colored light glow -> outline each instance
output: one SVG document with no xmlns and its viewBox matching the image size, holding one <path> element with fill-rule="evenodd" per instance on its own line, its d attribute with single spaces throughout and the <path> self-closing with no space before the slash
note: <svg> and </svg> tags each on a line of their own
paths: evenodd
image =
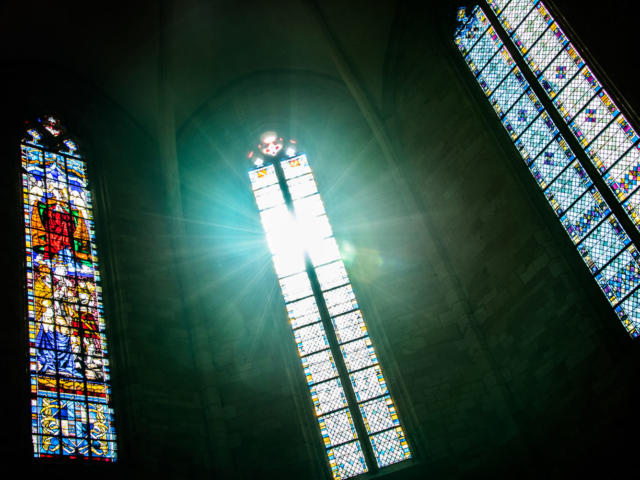
<svg viewBox="0 0 640 480">
<path fill-rule="evenodd" d="M 249 174 L 266 236 L 287 309 L 297 348 L 315 410 L 332 474 L 335 479 L 347 478 L 369 471 L 353 421 L 354 411 L 365 425 L 362 434 L 370 441 L 373 460 L 381 467 L 408 459 L 411 455 L 386 384 L 343 262 L 306 156 L 301 154 L 280 161 L 281 174 L 270 164 L 251 170 Z M 314 270 L 321 293 L 314 292 L 310 281 L 310 269 Z M 324 324 L 318 306 L 320 302 L 331 317 Z M 331 347 L 325 328 L 329 328 L 339 347 Z M 346 371 L 340 375 L 334 358 L 340 358 Z M 344 388 L 351 389 L 355 400 L 348 401 Z M 379 399 L 383 399 L 384 408 L 371 406 Z M 262 139 L 263 143 L 276 140 L 274 135 Z M 283 192 L 292 200 L 288 207 Z M 369 402 L 365 411 L 364 402 Z"/>
</svg>

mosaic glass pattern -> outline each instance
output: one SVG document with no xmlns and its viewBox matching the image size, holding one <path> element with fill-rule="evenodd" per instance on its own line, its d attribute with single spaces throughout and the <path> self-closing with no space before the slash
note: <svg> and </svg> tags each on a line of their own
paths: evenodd
<svg viewBox="0 0 640 480">
<path fill-rule="evenodd" d="M 338 479 L 343 478 L 347 478 L 361 474 L 368 471 L 366 464 L 359 442 L 356 441 L 327 450 L 332 473 L 334 478 Z"/>
<path fill-rule="evenodd" d="M 553 101 L 557 109 L 567 122 L 571 121 L 578 112 L 592 99 L 599 87 L 597 80 L 594 86 L 593 80 L 595 80 L 587 66 L 584 66 L 582 69 L 555 98 Z"/>
<path fill-rule="evenodd" d="M 542 110 L 542 106 L 533 92 L 529 89 L 513 106 L 507 113 L 503 119 L 503 123 L 513 140 L 516 140 L 522 133 L 538 115 Z"/>
<path fill-rule="evenodd" d="M 376 430 L 365 429 L 367 434 L 379 434 L 399 428 L 399 420 L 357 301 L 330 225 L 306 156 L 299 155 L 280 160 L 281 174 L 272 164 L 258 167 L 249 173 L 268 244 L 274 256 L 274 263 L 307 383 L 334 478 L 345 478 L 365 472 L 368 468 L 354 421 L 353 411 L 365 422 L 360 403 L 382 397 L 391 421 L 375 420 Z M 396 458 L 398 435 L 394 433 L 388 438 L 379 436 L 375 444 L 369 436 L 373 456 L 380 467 L 412 457 L 403 436 L 403 458 Z M 338 344 L 334 350 L 324 327 L 331 329 Z M 357 404 L 351 405 L 344 388 L 350 388 Z M 330 323 L 324 323 L 319 305 L 329 314 Z M 482 26 L 481 16 L 475 10 L 471 20 Z M 277 175 L 281 175 L 288 194 L 284 193 Z M 291 205 L 286 205 L 284 198 L 291 197 Z M 369 407 L 369 414 L 372 418 L 377 414 Z M 313 287 L 310 278 L 316 278 L 317 286 Z M 476 30 L 468 29 L 460 35 L 466 35 Z M 314 288 L 320 288 L 319 294 L 314 293 Z M 336 356 L 341 363 L 342 367 L 336 364 Z M 268 175 L 275 174 L 276 182 Z M 468 39 L 460 44 L 469 45 Z M 340 367 L 344 373 L 341 379 Z"/>
<path fill-rule="evenodd" d="M 493 68 L 485 79 L 485 70 L 472 69 L 477 80 L 530 170 L 591 272 L 632 337 L 640 335 L 635 327 L 640 321 L 638 306 L 623 299 L 629 295 L 634 298 L 638 280 L 635 248 L 573 152 L 507 52 L 504 48 L 491 62 L 504 61 L 504 68 Z M 640 151 L 635 147 L 638 137 L 560 29 L 541 2 L 514 0 L 507 2 L 487 0 L 507 31 L 513 34 L 514 41 L 558 110 L 571 126 L 572 131 L 587 151 L 611 188 L 621 200 L 626 199 L 622 206 L 640 229 L 640 194 L 630 194 L 636 190 L 640 168 Z M 355 324 L 349 324 L 350 332 L 358 333 Z M 502 82 L 496 72 L 506 72 Z M 498 86 L 491 92 L 493 83 Z"/>
<path fill-rule="evenodd" d="M 474 74 L 478 74 L 487 64 L 490 60 L 502 46 L 502 43 L 499 39 L 494 29 L 490 27 L 474 46 L 465 58 L 470 68 Z"/>
<path fill-rule="evenodd" d="M 589 146 L 586 151 L 599 171 L 604 174 L 604 178 L 617 195 L 620 200 L 624 200 L 629 193 L 635 189 L 635 177 L 633 173 L 638 167 L 637 148 L 635 154 L 620 156 L 620 152 L 626 152 L 638 141 L 638 136 L 628 123 L 623 115 L 619 115 L 615 122 L 611 123 Z M 606 171 L 617 162 L 611 173 Z M 631 173 L 630 177 L 625 176 Z M 620 184 L 620 189 L 616 184 Z"/>
<path fill-rule="evenodd" d="M 554 139 L 536 159 L 531 163 L 530 168 L 532 174 L 542 189 L 546 189 L 547 187 L 575 158 L 570 148 L 562 136 L 558 135 Z"/>
<path fill-rule="evenodd" d="M 567 124 L 620 202 L 624 202 L 637 186 L 637 172 L 640 167 L 634 158 L 626 157 L 625 163 L 613 172 L 606 172 L 617 162 L 637 143 L 638 137 L 626 118 L 619 111 L 614 102 L 604 90 L 594 74 L 573 45 L 569 41 L 547 9 L 540 1 L 512 36 L 513 43 L 524 53 L 530 41 L 534 45 L 525 57 L 529 67 L 549 96 Z M 507 33 L 514 31 L 510 15 L 519 18 L 508 12 L 527 10 L 531 2 L 527 0 L 511 0 L 499 18 Z M 624 204 L 629 217 L 635 222 L 638 215 L 634 200 Z M 487 0 L 495 12 L 499 10 L 492 0 Z"/>
<path fill-rule="evenodd" d="M 399 426 L 399 422 L 394 405 L 389 396 L 384 396 L 361 404 L 360 407 L 368 433 L 374 433 L 394 427 Z"/>
<path fill-rule="evenodd" d="M 54 117 L 44 117 L 31 124 L 21 145 L 22 155 L 27 287 L 27 317 L 29 333 L 30 354 L 32 437 L 35 457 L 78 458 L 114 462 L 117 456 L 109 380 L 110 376 L 98 258 L 96 250 L 92 203 L 85 163 L 73 141 L 66 138 L 65 130 Z"/>
<path fill-rule="evenodd" d="M 538 1 L 525 0 L 520 1 L 511 1 L 506 4 L 499 17 L 504 27 L 509 34 L 512 34 L 532 9 L 534 5 Z"/>
<path fill-rule="evenodd" d="M 318 418 L 322 436 L 326 447 L 336 446 L 356 439 L 357 437 L 356 430 L 348 409 L 336 412 Z"/>
<path fill-rule="evenodd" d="M 487 65 L 483 70 L 482 82 L 481 85 L 486 95 L 490 95 L 493 91 L 509 72 L 513 66 L 513 62 L 506 49 L 503 46 L 498 53 Z"/>
<path fill-rule="evenodd" d="M 640 289 L 636 289 L 632 294 L 627 297 L 624 301 L 615 308 L 616 313 L 629 333 L 635 337 L 639 337 L 638 333 L 640 330 Z"/>
<path fill-rule="evenodd" d="M 411 456 L 401 426 L 394 429 L 388 430 L 371 436 L 371 441 L 374 446 L 378 463 L 381 466 L 387 466 L 404 460 Z"/>
<path fill-rule="evenodd" d="M 544 112 L 532 123 L 531 123 L 521 135 L 516 143 L 516 147 L 520 150 L 521 154 L 528 164 L 530 159 L 535 159 L 542 152 L 558 133 L 558 131 L 554 124 L 546 112 Z"/>
<path fill-rule="evenodd" d="M 546 14 L 546 10 L 540 3 L 538 6 L 532 10 L 518 27 L 514 33 L 513 40 L 516 45 L 522 54 L 525 55 L 536 41 L 540 38 L 541 34 L 546 30 L 551 22 L 550 16 Z"/>
<path fill-rule="evenodd" d="M 570 168 L 568 168 L 546 189 L 545 194 L 549 202 L 558 216 L 561 216 L 586 190 L 592 184 L 587 174 L 581 166 L 578 161 L 574 161 Z"/>
<path fill-rule="evenodd" d="M 631 240 L 614 216 L 610 216 L 607 220 L 602 223 L 578 245 L 578 249 L 592 273 L 596 273 L 624 248 L 630 244 Z"/>
<path fill-rule="evenodd" d="M 601 90 L 586 106 L 575 118 L 573 122 L 569 125 L 576 138 L 579 140 L 583 147 L 589 145 L 598 134 L 616 117 L 619 112 L 605 91 Z"/>
<path fill-rule="evenodd" d="M 480 8 L 476 6 L 474 9 L 468 22 L 461 23 L 456 36 L 456 42 L 462 54 L 465 56 L 477 41 L 484 33 L 487 30 L 489 23 L 486 17 Z"/>
<path fill-rule="evenodd" d="M 519 69 L 516 66 L 513 71 L 509 73 L 500 84 L 492 95 L 489 100 L 497 114 L 502 117 L 524 93 L 526 89 L 526 81 Z"/>
<path fill-rule="evenodd" d="M 559 55 L 546 67 L 539 79 L 539 82 L 542 86 L 547 94 L 551 99 L 555 98 L 560 91 L 571 81 L 572 81 L 584 64 L 584 63 L 575 50 L 572 45 L 568 44 L 565 48 L 561 50 Z"/>
<path fill-rule="evenodd" d="M 640 267 L 638 264 L 638 251 L 632 244 L 619 255 L 595 277 L 611 304 L 615 306 L 624 297 L 640 283 Z"/>
<path fill-rule="evenodd" d="M 533 45 L 525 56 L 525 59 L 536 76 L 540 76 L 548 66 L 558 55 L 563 49 L 567 42 L 566 37 L 554 21 L 551 25 Z"/>
<path fill-rule="evenodd" d="M 610 213 L 609 208 L 595 187 L 590 187 L 585 194 L 577 200 L 560 219 L 573 241 L 577 243 L 606 216 Z"/>
</svg>

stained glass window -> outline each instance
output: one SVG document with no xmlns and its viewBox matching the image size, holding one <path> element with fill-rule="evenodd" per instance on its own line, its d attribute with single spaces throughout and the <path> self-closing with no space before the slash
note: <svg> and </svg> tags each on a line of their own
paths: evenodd
<svg viewBox="0 0 640 480">
<path fill-rule="evenodd" d="M 594 74 L 541 1 L 523 0 L 487 0 L 503 27 L 526 60 L 527 64 L 586 152 L 620 202 L 624 202 L 626 212 L 640 230 L 639 213 L 637 207 L 638 199 L 625 200 L 637 187 L 637 173 L 640 169 L 640 160 L 634 147 L 638 141 L 638 135 L 601 85 Z M 484 24 L 485 29 L 493 28 L 487 20 Z M 528 12 L 524 21 L 523 12 Z"/>
<path fill-rule="evenodd" d="M 109 380 L 109 366 L 98 261 L 95 242 L 91 193 L 89 187 L 85 162 L 75 142 L 69 138 L 58 120 L 47 115 L 30 124 L 21 145 L 24 210 L 29 343 L 31 387 L 32 438 L 35 457 L 78 458 L 106 461 L 116 461 L 116 448 Z"/>
<path fill-rule="evenodd" d="M 640 283 L 640 261 L 638 251 L 574 153 L 533 91 L 500 39 L 490 38 L 498 54 L 485 63 L 473 60 L 471 54 L 481 41 L 481 36 L 474 44 L 466 38 L 465 47 L 470 53 L 460 52 L 490 102 L 544 195 L 593 275 L 595 280 L 630 334 L 635 337 L 640 336 L 640 296 L 636 289 Z M 522 53 L 529 55 L 529 64 L 557 108 L 569 123 L 570 129 L 587 151 L 618 198 L 625 201 L 624 206 L 636 225 L 640 225 L 640 195 L 633 193 L 639 180 L 640 156 L 639 149 L 633 146 L 638 138 L 590 71 L 581 61 L 541 2 L 525 0 L 488 0 L 489 4 Z M 498 33 L 480 7 L 476 6 L 468 17 L 462 18 L 454 36 L 457 45 L 463 41 L 458 37 L 469 29 L 463 24 L 484 19 L 484 36 Z M 544 71 L 554 78 L 545 84 Z M 536 49 L 543 37 L 548 44 Z"/>
<path fill-rule="evenodd" d="M 256 166 L 249 175 L 287 310 L 295 341 L 306 379 L 332 475 L 336 479 L 347 478 L 409 459 L 412 455 L 353 289 L 343 262 L 306 154 L 295 153 L 293 144 L 284 150 L 284 140 L 268 134 L 257 150 L 271 160 L 255 159 Z M 464 45 L 482 29 L 482 20 L 475 16 L 465 31 L 461 33 L 460 44 Z"/>
</svg>

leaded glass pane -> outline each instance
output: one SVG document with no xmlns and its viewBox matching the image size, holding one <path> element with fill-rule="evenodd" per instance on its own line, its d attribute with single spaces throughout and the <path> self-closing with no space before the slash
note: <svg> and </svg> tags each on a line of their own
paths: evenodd
<svg viewBox="0 0 640 480">
<path fill-rule="evenodd" d="M 509 54 L 506 48 L 502 47 L 499 52 L 488 64 L 482 71 L 481 76 L 478 80 L 486 96 L 489 96 L 496 87 L 505 77 L 509 73 L 515 63 Z"/>
<path fill-rule="evenodd" d="M 619 252 L 629 244 L 631 240 L 625 232 L 615 217 L 612 214 L 607 220 L 602 223 L 579 244 L 578 249 L 586 263 L 592 273 L 596 273 Z"/>
<path fill-rule="evenodd" d="M 496 15 L 499 15 L 504 7 L 509 1 L 510 0 L 487 0 L 487 2 Z"/>
<path fill-rule="evenodd" d="M 530 166 L 531 172 L 542 189 L 544 189 L 573 161 L 575 157 L 564 139 L 560 135 L 552 141 Z"/>
<path fill-rule="evenodd" d="M 600 194 L 595 187 L 591 187 L 567 212 L 561 219 L 562 222 L 573 241 L 577 243 L 605 217 L 611 212 Z"/>
<path fill-rule="evenodd" d="M 299 328 L 294 331 L 295 340 L 297 345 L 299 356 L 305 356 L 329 348 L 329 344 L 323 327 L 321 323 L 317 323 Z"/>
<path fill-rule="evenodd" d="M 472 72 L 476 75 L 482 70 L 502 45 L 494 29 L 490 27 L 471 50 L 465 58 Z"/>
<path fill-rule="evenodd" d="M 298 199 L 293 202 L 297 218 L 299 219 L 307 217 L 315 217 L 321 215 L 325 213 L 324 206 L 318 194 L 303 198 Z"/>
<path fill-rule="evenodd" d="M 550 27 L 530 49 L 525 58 L 535 75 L 540 76 L 544 70 L 548 67 L 549 63 L 560 53 L 566 43 L 566 38 L 555 22 Z"/>
<path fill-rule="evenodd" d="M 598 93 L 574 119 L 574 121 L 569 125 L 572 131 L 584 148 L 612 121 L 619 112 L 615 105 L 610 99 L 604 90 L 600 90 Z"/>
<path fill-rule="evenodd" d="M 269 165 L 261 169 L 252 170 L 249 174 L 250 178 L 253 189 L 255 190 L 271 185 L 275 184 L 278 182 L 274 167 L 273 165 Z"/>
<path fill-rule="evenodd" d="M 600 86 L 589 68 L 585 65 L 580 72 L 575 77 L 558 95 L 553 101 L 556 107 L 563 117 L 567 122 L 571 121 L 574 117 L 594 96 Z"/>
<path fill-rule="evenodd" d="M 367 431 L 370 434 L 398 426 L 399 422 L 395 406 L 389 395 L 378 398 L 360 404 L 360 407 Z"/>
<path fill-rule="evenodd" d="M 291 197 L 294 200 L 311 195 L 312 194 L 317 193 L 317 188 L 316 183 L 311 173 L 305 175 L 291 179 L 287 181 L 288 186 Z"/>
<path fill-rule="evenodd" d="M 599 284 L 612 305 L 616 306 L 617 303 L 640 283 L 640 267 L 638 264 L 638 252 L 634 246 L 632 244 L 611 262 L 600 274 L 596 275 L 596 279 Z"/>
<path fill-rule="evenodd" d="M 582 195 L 591 184 L 591 182 L 587 174 L 577 161 L 573 161 L 575 162 L 561 174 L 558 177 L 548 188 L 545 193 L 549 202 L 558 216 L 560 216 Z"/>
<path fill-rule="evenodd" d="M 321 320 L 318 308 L 314 297 L 305 298 L 305 299 L 290 303 L 286 305 L 290 322 L 293 329 L 309 324 L 317 322 Z"/>
<path fill-rule="evenodd" d="M 493 106 L 494 110 L 501 116 L 510 109 L 513 105 L 523 94 L 527 87 L 526 81 L 517 66 L 512 72 L 508 74 L 504 81 L 500 84 L 491 96 L 489 100 Z"/>
<path fill-rule="evenodd" d="M 280 284 L 285 301 L 285 302 L 289 302 L 312 295 L 312 288 L 306 271 L 291 276 L 279 279 Z"/>
<path fill-rule="evenodd" d="M 36 126 L 27 132 L 28 137 L 22 141 L 23 193 L 24 204 L 27 316 L 29 339 L 33 456 L 79 458 L 112 461 L 117 460 L 109 380 L 109 366 L 98 262 L 96 249 L 91 197 L 88 187 L 85 162 L 78 154 L 75 142 L 64 139 L 64 130 L 54 117 L 39 118 Z"/>
<path fill-rule="evenodd" d="M 275 206 L 284 204 L 284 199 L 280 188 L 278 184 L 275 184 L 255 191 L 255 196 L 257 205 L 260 210 L 264 210 Z"/>
<path fill-rule="evenodd" d="M 402 427 L 397 427 L 394 429 L 388 430 L 370 437 L 371 442 L 379 467 L 383 467 L 395 463 L 399 462 L 411 457 Z"/>
<path fill-rule="evenodd" d="M 634 291 L 631 295 L 615 308 L 616 313 L 629 333 L 636 338 L 640 336 L 640 289 Z"/>
<path fill-rule="evenodd" d="M 499 17 L 506 31 L 511 35 L 531 10 L 536 1 L 526 0 L 511 0 L 506 6 Z"/>
<path fill-rule="evenodd" d="M 485 32 L 488 27 L 489 23 L 486 17 L 480 8 L 476 6 L 473 10 L 470 20 L 459 28 L 456 33 L 455 41 L 463 55 L 466 55 L 476 42 L 479 37 Z"/>
<path fill-rule="evenodd" d="M 350 372 L 374 365 L 378 363 L 376 355 L 370 340 L 367 336 L 363 338 L 341 345 L 341 349 L 347 370 Z"/>
<path fill-rule="evenodd" d="M 389 393 L 379 365 L 362 370 L 360 370 L 350 374 L 351 382 L 358 402 L 361 402 Z"/>
<path fill-rule="evenodd" d="M 517 139 L 520 135 L 538 115 L 542 110 L 542 106 L 533 92 L 529 89 L 526 94 L 521 97 L 507 113 L 503 119 L 503 123 L 513 140 Z"/>
<path fill-rule="evenodd" d="M 333 358 L 329 350 L 319 352 L 309 355 L 302 358 L 302 363 L 307 381 L 308 385 L 310 386 L 338 376 L 338 372 Z"/>
<path fill-rule="evenodd" d="M 640 152 L 637 146 L 632 148 L 603 176 L 609 185 L 610 185 L 620 201 L 622 201 L 631 193 L 635 191 L 638 186 L 640 179 Z"/>
<path fill-rule="evenodd" d="M 623 204 L 628 216 L 629 216 L 636 226 L 640 229 L 640 195 L 638 195 L 639 190 L 638 190 L 630 196 Z"/>
<path fill-rule="evenodd" d="M 367 335 L 367 330 L 360 311 L 358 310 L 338 316 L 332 318 L 335 332 L 339 342 L 342 343 L 356 339 Z"/>
<path fill-rule="evenodd" d="M 284 160 L 281 163 L 285 178 L 289 179 L 306 174 L 311 173 L 311 169 L 308 162 L 307 156 L 303 154 L 298 156 Z"/>
<path fill-rule="evenodd" d="M 357 439 L 356 431 L 349 411 L 346 409 L 341 411 L 335 412 L 318 418 L 319 425 L 325 446 L 328 447 L 339 445 Z"/>
<path fill-rule="evenodd" d="M 546 9 L 539 7 L 532 10 L 516 30 L 513 36 L 513 40 L 516 45 L 524 56 L 531 47 L 541 36 L 545 32 L 550 22 Z"/>
<path fill-rule="evenodd" d="M 335 316 L 358 308 L 358 304 L 351 285 L 349 285 L 332 290 L 323 293 L 324 298 L 330 315 Z"/>
<path fill-rule="evenodd" d="M 349 281 L 346 270 L 342 261 L 341 260 L 316 268 L 316 272 L 320 286 L 323 291 L 343 285 L 350 282 Z"/>
<path fill-rule="evenodd" d="M 256 201 L 261 211 L 261 218 L 273 257 L 297 346 L 334 477 L 345 478 L 366 471 L 366 464 L 356 434 L 357 427 L 352 420 L 351 411 L 342 386 L 342 381 L 351 381 L 356 390 L 356 400 L 359 402 L 389 393 L 357 303 L 321 200 L 306 157 L 300 156 L 280 161 L 283 171 L 274 170 L 280 182 L 255 190 Z M 342 379 L 334 361 L 335 355 L 341 355 L 350 376 Z M 323 295 L 313 291 L 309 277 L 312 265 Z M 339 346 L 331 346 L 325 324 L 334 330 Z M 332 324 L 320 313 L 326 305 Z M 267 150 L 276 152 L 280 151 L 268 145 Z M 292 206 L 295 211 L 295 216 L 288 211 Z M 306 261 L 305 254 L 310 258 L 311 264 Z M 466 19 L 463 11 L 458 16 Z M 322 298 L 325 305 L 318 307 Z"/>
<path fill-rule="evenodd" d="M 605 172 L 620 159 L 623 154 L 637 141 L 638 137 L 622 114 L 604 130 L 589 146 L 586 151 L 601 174 Z M 604 178 L 618 196 L 621 201 L 635 188 L 635 179 L 625 177 L 629 172 L 633 171 L 638 159 L 637 152 L 629 152 L 630 156 L 624 161 L 618 163 Z M 621 184 L 619 189 L 615 183 Z"/>
<path fill-rule="evenodd" d="M 340 380 L 336 378 L 322 383 L 316 384 L 310 388 L 313 403 L 315 408 L 316 414 L 318 416 L 346 407 L 347 403 Z"/>
<path fill-rule="evenodd" d="M 522 134 L 516 143 L 516 146 L 527 163 L 536 158 L 542 151 L 553 139 L 558 132 L 557 128 L 546 112 L 543 112 Z"/>
<path fill-rule="evenodd" d="M 585 64 L 570 43 L 549 65 L 544 71 L 539 81 L 550 98 L 554 98 L 575 76 L 582 67 Z"/>
<path fill-rule="evenodd" d="M 367 468 L 359 442 L 356 441 L 327 450 L 334 479 L 343 479 L 352 477 L 366 472 Z"/>
</svg>

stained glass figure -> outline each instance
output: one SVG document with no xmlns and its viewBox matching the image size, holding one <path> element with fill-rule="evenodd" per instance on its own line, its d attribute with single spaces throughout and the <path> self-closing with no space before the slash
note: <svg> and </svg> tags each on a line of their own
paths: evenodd
<svg viewBox="0 0 640 480">
<path fill-rule="evenodd" d="M 472 55 L 480 40 L 467 54 L 461 49 L 464 59 L 490 102 L 526 164 L 608 300 L 632 336 L 640 337 L 640 298 L 636 289 L 640 283 L 640 268 L 638 251 L 585 170 L 532 90 L 500 38 L 488 37 L 498 53 L 485 62 L 477 62 Z M 600 170 L 611 189 L 615 192 L 635 224 L 640 228 L 640 196 L 636 190 L 640 177 L 640 150 L 635 147 L 638 137 L 561 31 L 541 2 L 527 0 L 487 1 L 523 54 L 545 90 Z M 472 17 L 459 20 L 467 23 L 480 18 L 484 18 L 485 34 L 497 32 L 480 7 L 475 6 Z M 469 26 L 459 25 L 453 37 L 459 46 L 464 40 L 458 37 L 468 30 Z M 544 37 L 546 44 L 537 48 Z"/>
<path fill-rule="evenodd" d="M 412 455 L 356 298 L 325 211 L 307 156 L 297 152 L 297 146 L 271 132 L 264 135 L 256 153 L 248 154 L 256 166 L 249 175 L 280 285 L 324 445 L 330 469 L 335 479 L 344 479 L 409 459 Z M 463 11 L 458 17 L 468 19 L 471 25 L 460 33 L 463 53 L 471 45 L 470 38 L 481 30 L 482 18 L 475 10 L 469 20 Z"/>
<path fill-rule="evenodd" d="M 32 437 L 35 457 L 74 458 L 108 461 L 116 461 L 116 438 L 114 430 L 109 381 L 109 367 L 98 263 L 95 241 L 91 195 L 87 179 L 85 162 L 78 152 L 77 144 L 67 137 L 65 129 L 54 116 L 45 116 L 30 123 L 21 145 L 25 232 L 25 237 L 31 389 Z"/>
</svg>

